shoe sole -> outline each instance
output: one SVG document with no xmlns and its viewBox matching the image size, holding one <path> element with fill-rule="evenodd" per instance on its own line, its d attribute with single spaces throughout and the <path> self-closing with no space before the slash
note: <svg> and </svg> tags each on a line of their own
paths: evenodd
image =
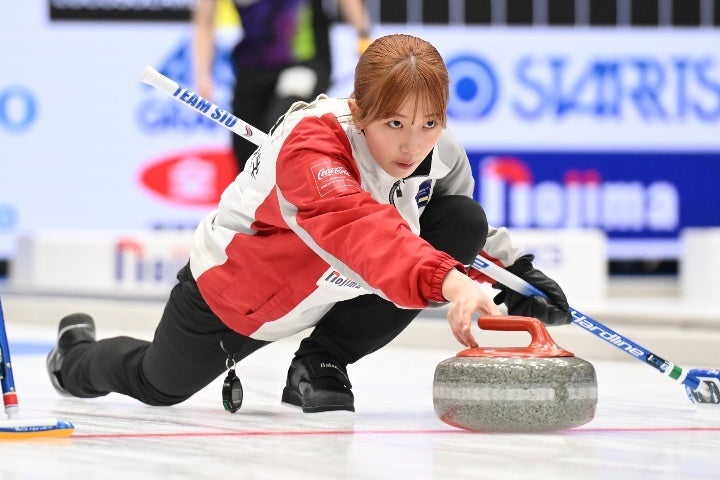
<svg viewBox="0 0 720 480">
<path fill-rule="evenodd" d="M 340 405 L 324 405 L 322 406 L 314 406 L 316 407 L 308 406 L 303 406 L 301 410 L 305 413 L 316 413 L 334 411 L 344 411 L 355 412 L 354 406 Z"/>
<path fill-rule="evenodd" d="M 282 395 L 281 402 L 285 404 L 290 406 L 302 408 L 302 403 L 300 395 L 296 392 L 289 388 L 285 387 Z"/>
<path fill-rule="evenodd" d="M 58 347 L 54 347 L 49 353 L 46 359 L 46 368 L 49 374 L 49 378 L 53 387 L 59 395 L 66 397 L 73 397 L 70 393 L 61 386 L 57 377 L 54 363 L 54 359 L 57 348 Z"/>
<path fill-rule="evenodd" d="M 285 387 L 283 391 L 281 402 L 289 406 L 301 408 L 304 413 L 317 413 L 329 411 L 347 411 L 354 412 L 355 410 L 353 405 L 348 405 L 344 404 L 340 405 L 332 405 L 310 406 L 303 405 L 301 397 L 298 392 Z"/>
<path fill-rule="evenodd" d="M 63 387 L 58 377 L 62 363 L 57 359 L 59 350 L 64 336 L 70 331 L 77 329 L 86 329 L 88 340 L 77 341 L 66 347 L 74 346 L 80 343 L 92 342 L 96 341 L 95 324 L 93 318 L 86 314 L 82 313 L 77 313 L 68 315 L 61 319 L 58 326 L 58 331 L 56 343 L 54 347 L 48 354 L 46 358 L 46 368 L 52 385 L 59 395 L 66 397 L 75 397 Z M 63 356 L 68 352 L 64 351 Z"/>
</svg>

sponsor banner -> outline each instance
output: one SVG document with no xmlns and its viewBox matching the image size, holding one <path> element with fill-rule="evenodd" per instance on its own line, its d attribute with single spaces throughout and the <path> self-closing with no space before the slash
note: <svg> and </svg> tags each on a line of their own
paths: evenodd
<svg viewBox="0 0 720 480">
<path fill-rule="evenodd" d="M 81 291 L 97 294 L 126 295 L 167 295 L 168 289 L 177 282 L 177 271 L 187 263 L 193 236 L 192 231 L 174 232 L 119 232 L 75 229 L 66 231 L 56 230 L 19 237 L 17 253 L 12 264 L 11 285 L 21 291 L 68 293 Z"/>
<path fill-rule="evenodd" d="M 494 224 L 520 228 L 600 228 L 608 235 L 608 255 L 612 260 L 677 259 L 682 254 L 678 238 L 683 227 L 720 225 L 720 197 L 712 181 L 720 176 L 720 51 L 714 47 L 720 40 L 720 33 L 712 30 L 685 30 L 593 29 L 582 32 L 582 41 L 577 41 L 577 29 L 503 29 L 422 27 L 405 30 L 429 40 L 436 46 L 448 65 L 450 80 L 449 126 L 468 150 L 477 183 L 476 195 Z M 336 58 L 334 96 L 348 95 L 352 90 L 353 59 Z M 349 42 L 353 32 L 339 28 L 334 33 Z M 390 27 L 379 27 L 375 35 L 394 33 Z"/>
<path fill-rule="evenodd" d="M 531 229 L 513 228 L 512 239 L 522 245 L 525 251 L 534 255 L 533 265 L 562 285 L 567 298 L 587 306 L 602 303 L 606 299 L 608 273 L 607 250 L 607 239 L 605 233 L 598 229 L 589 228 L 568 230 L 547 229 L 535 228 Z"/>
<path fill-rule="evenodd" d="M 148 230 L 194 229 L 202 216 L 214 208 L 224 187 L 236 176 L 236 166 L 230 150 L 230 133 L 139 80 L 147 64 L 187 85 L 193 85 L 189 25 L 164 23 L 151 26 L 124 22 L 111 28 L 97 23 L 49 24 L 43 1 L 9 3 L 2 17 L 10 20 L 0 31 L 0 43 L 13 44 L 13 49 L 0 52 L 3 73 L 0 84 L 0 259 L 14 255 L 18 236 L 49 229 Z M 217 81 L 213 101 L 227 106 L 233 77 L 228 62 L 222 56 L 235 37 L 219 32 L 220 55 L 215 71 Z M 41 56 L 42 62 L 26 61 Z"/>
<path fill-rule="evenodd" d="M 50 14 L 51 20 L 79 20 L 102 21 L 168 21 L 189 22 L 191 18 L 191 12 L 193 0 L 49 0 Z"/>
<path fill-rule="evenodd" d="M 582 42 L 577 42 L 577 29 L 566 30 L 402 27 L 406 31 L 433 41 L 448 63 L 451 81 L 450 126 L 469 151 L 480 186 L 480 162 L 486 157 L 515 156 L 533 173 L 529 193 L 549 204 L 555 188 L 571 198 L 576 190 L 565 182 L 569 171 L 578 169 L 580 181 L 588 189 L 588 171 L 597 171 L 601 182 L 639 182 L 641 198 L 666 201 L 677 189 L 676 222 L 656 204 L 621 219 L 602 217 L 599 226 L 607 231 L 614 245 L 647 239 L 674 243 L 682 226 L 720 223 L 713 206 L 719 204 L 713 191 L 705 187 L 718 173 L 696 155 L 720 152 L 720 87 L 718 34 L 708 30 L 592 30 L 582 32 Z M 139 230 L 148 229 L 194 229 L 199 219 L 214 208 L 223 188 L 236 175 L 230 149 L 230 132 L 172 98 L 140 82 L 139 76 L 148 64 L 179 83 L 192 89 L 191 28 L 188 22 L 145 24 L 122 22 L 109 26 L 102 22 L 49 22 L 47 2 L 10 2 L 4 7 L 0 43 L 14 46 L 0 51 L 0 146 L 0 259 L 13 255 L 17 237 L 38 230 L 63 229 Z M 334 79 L 330 95 L 349 96 L 356 59 L 354 31 L 345 25 L 333 29 Z M 216 86 L 212 101 L 227 111 L 234 75 L 228 57 L 238 33 L 237 29 L 218 30 L 215 72 Z M 114 19 L 120 10 L 181 9 L 191 1 L 55 1 L 49 4 L 55 8 L 104 12 Z M 511 220 L 525 216 L 529 228 L 539 228 L 557 221 L 550 210 L 528 213 L 509 203 L 502 212 Z M 629 244 L 627 255 L 647 253 L 647 247 Z M 377 26 L 374 36 L 398 31 L 394 26 Z M 615 225 L 636 224 L 638 215 L 642 218 L 640 230 Z M 623 196 L 635 198 L 639 194 L 622 191 Z M 690 189 L 687 179 L 699 182 Z M 578 221 L 590 222 L 577 212 Z"/>
<path fill-rule="evenodd" d="M 433 42 L 447 63 L 450 80 L 449 122 L 457 136 L 469 148 L 520 148 L 536 150 L 695 150 L 720 149 L 720 50 L 715 47 L 720 41 L 720 31 L 708 29 L 591 29 L 583 31 L 580 38 L 577 28 L 489 29 L 474 27 L 425 27 L 402 29 Z M 355 58 L 337 58 L 334 93 L 348 95 L 352 90 L 352 74 Z M 396 32 L 389 25 L 372 32 L 377 35 Z M 351 36 L 353 32 L 343 31 L 342 35 Z"/>
<path fill-rule="evenodd" d="M 14 134 L 19 135 L 30 129 L 37 117 L 38 113 L 38 108 L 36 94 L 32 89 L 25 85 L 7 84 L 9 85 L 0 85 L 0 129 L 9 134 Z"/>
<path fill-rule="evenodd" d="M 483 206 L 492 225 L 513 228 L 557 229 L 596 228 L 605 231 L 609 239 L 608 250 L 610 258 L 677 258 L 680 253 L 678 238 L 682 230 L 689 227 L 710 227 L 720 223 L 720 192 L 717 188 L 717 180 L 720 176 L 720 152 L 714 154 L 689 152 L 566 152 L 470 151 L 469 156 L 474 175 L 477 179 L 475 197 Z"/>
<path fill-rule="evenodd" d="M 232 182 L 237 174 L 234 157 L 229 149 L 225 148 L 218 149 L 190 150 L 174 153 L 162 158 L 152 160 L 145 165 L 140 173 L 139 181 L 144 189 L 157 198 L 179 205 L 202 207 L 214 206 L 219 202 L 221 194 L 225 187 Z"/>
</svg>

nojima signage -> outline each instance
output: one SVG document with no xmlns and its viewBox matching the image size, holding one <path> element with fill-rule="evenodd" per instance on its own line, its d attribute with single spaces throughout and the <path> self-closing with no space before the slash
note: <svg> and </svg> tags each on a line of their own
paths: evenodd
<svg viewBox="0 0 720 480">
<path fill-rule="evenodd" d="M 720 195 L 715 185 L 720 175 L 720 153 L 615 151 L 611 152 L 505 151 L 470 151 L 469 155 L 474 174 L 477 179 L 475 197 L 485 208 L 489 224 L 514 228 L 601 228 L 608 236 L 608 254 L 611 259 L 677 258 L 679 254 L 679 235 L 684 228 L 717 226 L 720 221 Z"/>
</svg>

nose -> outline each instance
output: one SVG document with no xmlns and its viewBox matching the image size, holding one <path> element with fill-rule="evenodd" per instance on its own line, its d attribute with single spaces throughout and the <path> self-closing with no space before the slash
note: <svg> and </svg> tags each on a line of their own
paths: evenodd
<svg viewBox="0 0 720 480">
<path fill-rule="evenodd" d="M 416 154 L 421 150 L 421 145 L 419 139 L 414 135 L 407 135 L 403 140 L 400 147 L 401 151 L 404 153 L 412 155 Z"/>
</svg>

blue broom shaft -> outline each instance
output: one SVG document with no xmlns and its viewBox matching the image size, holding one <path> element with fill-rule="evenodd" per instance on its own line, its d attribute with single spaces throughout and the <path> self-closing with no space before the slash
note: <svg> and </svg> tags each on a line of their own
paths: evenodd
<svg viewBox="0 0 720 480">
<path fill-rule="evenodd" d="M 15 385 L 12 370 L 12 366 L 3 312 L 1 300 L 0 301 L 0 364 L 1 380 L 3 396 L 10 395 L 14 397 L 15 393 Z M 5 409 L 9 417 L 13 417 L 14 413 L 17 409 L 17 405 L 13 399 L 11 405 L 5 404 Z"/>
<path fill-rule="evenodd" d="M 650 366 L 673 379 L 677 380 L 696 391 L 701 382 L 694 376 L 685 372 L 682 368 L 663 359 L 638 344 L 614 331 L 608 327 L 574 309 L 570 308 L 574 324 L 584 329 Z M 478 255 L 471 266 L 489 277 L 525 296 L 531 296 L 535 295 L 547 298 L 546 294 L 530 283 Z"/>
</svg>

